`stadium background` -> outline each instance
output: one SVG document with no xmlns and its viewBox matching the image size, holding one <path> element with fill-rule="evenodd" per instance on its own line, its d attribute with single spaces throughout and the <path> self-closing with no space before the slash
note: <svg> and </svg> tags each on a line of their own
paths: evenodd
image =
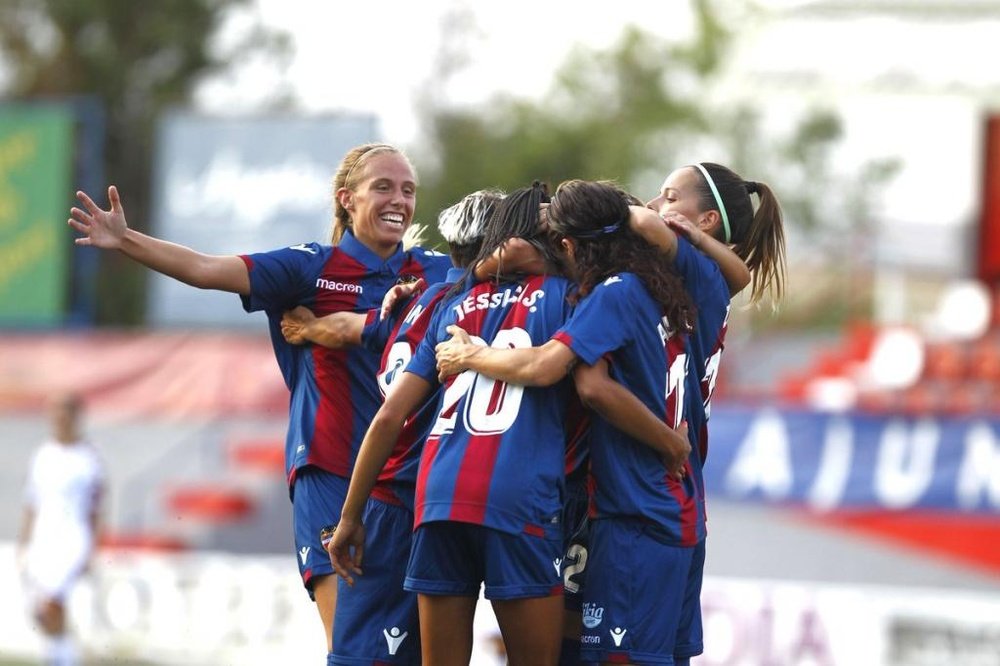
<svg viewBox="0 0 1000 666">
<path fill-rule="evenodd" d="M 208 80 L 184 104 L 161 109 L 150 119 L 150 159 L 136 203 L 152 233 L 211 253 L 246 252 L 324 238 L 329 220 L 329 177 L 345 148 L 369 139 L 405 140 L 425 180 L 417 216 L 426 223 L 442 203 L 484 183 L 514 187 L 533 177 L 615 176 L 641 194 L 654 191 L 666 167 L 712 156 L 774 186 L 786 205 L 790 270 L 788 299 L 779 312 L 734 308 L 715 410 L 707 471 L 710 540 L 704 603 L 708 646 L 700 664 L 994 664 L 1000 651 L 1000 316 L 996 286 L 1000 271 L 1000 86 L 989 55 L 960 55 L 962 43 L 997 50 L 987 31 L 1000 27 L 1000 3 L 771 2 L 755 8 L 737 2 L 691 2 L 679 37 L 625 26 L 610 46 L 583 43 L 560 72 L 600 71 L 593 85 L 635 100 L 601 66 L 610 60 L 648 74 L 630 48 L 699 46 L 715 20 L 730 42 L 709 76 L 681 78 L 674 64 L 651 70 L 700 105 L 699 115 L 662 114 L 641 137 L 615 134 L 639 118 L 610 104 L 594 117 L 642 168 L 604 167 L 561 153 L 550 163 L 528 150 L 495 156 L 505 173 L 468 166 L 502 139 L 555 151 L 547 136 L 486 131 L 499 111 L 518 112 L 536 126 L 610 160 L 614 150 L 545 124 L 547 107 L 563 111 L 558 94 L 522 99 L 457 100 L 464 79 L 435 70 L 432 90 L 446 99 L 420 117 L 437 123 L 409 134 L 389 107 L 351 108 L 345 99 L 327 110 L 285 94 L 282 98 L 214 108 L 207 91 L 227 84 Z M 97 90 L 29 95 L 8 75 L 0 117 L 0 493 L 0 659 L 31 659 L 39 647 L 18 596 L 13 553 L 26 460 L 46 432 L 44 397 L 57 388 L 77 388 L 89 398 L 88 431 L 106 457 L 110 480 L 104 546 L 92 575 L 72 601 L 85 651 L 94 663 L 271 663 L 318 658 L 318 624 L 292 568 L 281 449 L 287 400 L 261 321 L 243 314 L 235 297 L 205 293 L 131 271 L 94 251 L 73 249 L 64 223 L 76 187 L 95 193 L 125 177 L 111 134 L 120 111 Z M 456 25 L 489 19 L 456 2 L 442 20 L 437 54 L 454 59 Z M 220 35 L 249 17 L 268 19 L 268 2 L 224 13 Z M 493 663 L 489 610 L 482 612 L 477 662 Z M 266 62 L 244 65 L 224 100 Z M 502 61 L 512 46 L 493 39 L 491 57 Z M 639 139 L 657 148 L 653 157 L 632 151 Z M 460 182 L 463 171 L 492 182 Z M 318 7 L 299 2 L 294 9 L 305 16 Z"/>
</svg>

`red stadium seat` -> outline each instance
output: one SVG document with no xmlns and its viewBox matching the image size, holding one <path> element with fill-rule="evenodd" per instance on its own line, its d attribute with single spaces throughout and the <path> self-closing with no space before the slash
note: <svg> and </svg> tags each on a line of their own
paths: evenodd
<svg viewBox="0 0 1000 666">
<path fill-rule="evenodd" d="M 168 492 L 167 503 L 168 510 L 175 513 L 180 517 L 188 517 L 208 522 L 223 523 L 239 521 L 250 517 L 255 510 L 255 502 L 250 495 L 240 490 L 219 488 L 212 486 L 201 487 L 197 486 L 181 488 Z"/>
<path fill-rule="evenodd" d="M 285 460 L 284 443 L 281 439 L 273 438 L 241 440 L 234 442 L 227 447 L 227 453 L 230 464 L 237 468 L 267 473 L 278 472 L 283 474 L 285 469 Z"/>
</svg>

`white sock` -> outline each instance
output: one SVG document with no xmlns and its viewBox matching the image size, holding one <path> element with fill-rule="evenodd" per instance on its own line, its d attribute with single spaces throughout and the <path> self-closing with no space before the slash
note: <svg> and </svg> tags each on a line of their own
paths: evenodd
<svg viewBox="0 0 1000 666">
<path fill-rule="evenodd" d="M 62 634 L 48 639 L 46 646 L 46 655 L 48 664 L 52 666 L 76 666 L 78 662 L 76 646 L 71 636 L 67 634 Z"/>
</svg>

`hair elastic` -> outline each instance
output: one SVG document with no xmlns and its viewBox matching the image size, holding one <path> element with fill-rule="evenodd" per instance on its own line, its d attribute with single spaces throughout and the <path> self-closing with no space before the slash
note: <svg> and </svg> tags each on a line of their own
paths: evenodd
<svg viewBox="0 0 1000 666">
<path fill-rule="evenodd" d="M 730 243 L 731 235 L 730 227 L 726 210 L 721 196 L 712 178 L 707 170 L 701 163 L 694 164 L 701 172 L 704 176 L 713 194 L 720 211 L 725 234 L 724 239 L 727 244 Z"/>
</svg>

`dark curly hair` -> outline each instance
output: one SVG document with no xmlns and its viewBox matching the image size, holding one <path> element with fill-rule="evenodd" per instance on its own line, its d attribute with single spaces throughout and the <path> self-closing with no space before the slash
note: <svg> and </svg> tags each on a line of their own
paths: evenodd
<svg viewBox="0 0 1000 666">
<path fill-rule="evenodd" d="M 683 332 L 691 332 L 695 318 L 695 307 L 680 278 L 657 248 L 649 244 L 629 227 L 629 206 L 621 188 L 607 182 L 571 180 L 559 185 L 548 209 L 548 225 L 555 234 L 573 239 L 575 245 L 576 281 L 579 287 L 578 297 L 583 298 L 600 282 L 617 273 L 630 272 L 638 276 L 653 299 L 659 303 L 671 326 Z"/>
<path fill-rule="evenodd" d="M 478 254 L 472 261 L 462 279 L 452 286 L 448 293 L 448 297 L 464 291 L 466 279 L 480 263 L 488 258 L 506 241 L 512 238 L 523 238 L 536 247 L 545 259 L 547 264 L 555 269 L 559 264 L 560 259 L 555 249 L 550 243 L 540 223 L 540 212 L 541 204 L 549 202 L 547 186 L 539 181 L 534 181 L 531 187 L 521 188 L 510 193 L 497 203 L 485 226 L 480 248 Z M 502 264 L 495 280 L 502 281 L 519 277 L 504 274 Z"/>
</svg>

